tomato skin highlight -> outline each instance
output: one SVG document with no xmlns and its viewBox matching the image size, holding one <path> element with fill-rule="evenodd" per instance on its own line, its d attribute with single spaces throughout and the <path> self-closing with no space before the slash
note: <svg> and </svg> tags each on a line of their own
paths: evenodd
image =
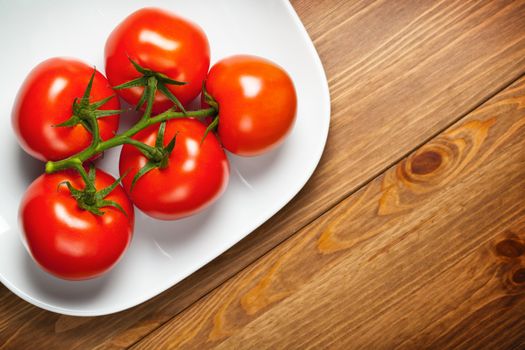
<svg viewBox="0 0 525 350">
<path fill-rule="evenodd" d="M 206 128 L 199 120 L 185 118 L 167 121 L 163 145 L 167 145 L 174 135 L 177 134 L 175 146 L 169 158 L 168 166 L 163 169 L 155 168 L 144 175 L 138 180 L 130 194 L 131 183 L 136 173 L 143 167 L 147 160 L 135 147 L 128 145 L 123 145 L 119 165 L 120 173 L 130 172 L 123 178 L 123 185 L 135 205 L 146 214 L 152 217 L 163 220 L 173 220 L 192 215 L 204 209 L 213 203 L 226 189 L 229 177 L 229 167 L 227 158 L 220 144 L 213 133 L 209 133 L 203 143 L 200 144 Z M 134 138 L 151 146 L 155 144 L 159 125 L 155 125 L 137 134 Z"/>
<path fill-rule="evenodd" d="M 243 156 L 253 156 L 262 154 L 280 145 L 291 130 L 296 117 L 297 99 L 295 90 L 292 80 L 283 68 L 268 60 L 259 57 L 246 55 L 236 55 L 224 59 L 218 62 L 211 68 L 206 81 L 206 90 L 219 103 L 219 124 L 217 132 L 222 143 L 226 149 L 235 154 Z"/>
<path fill-rule="evenodd" d="M 208 71 L 210 62 L 210 50 L 207 38 L 203 30 L 197 25 L 172 13 L 157 8 L 143 8 L 133 13 L 117 26 L 110 35 L 106 43 L 105 50 L 106 73 L 112 86 L 116 86 L 137 78 L 141 76 L 129 61 L 129 57 L 143 67 L 165 75 L 172 79 L 187 83 L 183 86 L 167 85 L 168 88 L 179 100 L 185 106 L 199 95 L 204 80 Z M 143 92 L 144 87 L 136 87 L 117 91 L 120 96 L 129 103 L 133 105 L 137 104 Z M 162 112 L 173 106 L 173 103 L 157 90 L 153 107 L 154 114 Z"/>
<path fill-rule="evenodd" d="M 30 254 L 38 265 L 48 272 L 60 278 L 72 280 L 81 280 L 97 277 L 112 268 L 121 257 L 131 241 L 134 224 L 134 208 L 123 188 L 119 184 L 105 199 L 119 203 L 127 214 L 127 216 L 114 207 L 104 207 L 100 209 L 105 213 L 100 217 L 78 207 L 76 200 L 72 197 L 66 185 L 60 183 L 67 181 L 79 189 L 84 187 L 84 182 L 76 171 L 69 170 L 50 174 L 44 174 L 37 178 L 28 188 L 20 206 L 19 215 L 25 242 Z M 112 176 L 98 169 L 94 186 L 99 190 L 111 185 L 115 180 Z"/>
<path fill-rule="evenodd" d="M 92 139 L 91 135 L 81 124 L 71 127 L 53 127 L 71 118 L 73 113 L 72 106 L 75 98 L 82 98 L 94 68 L 78 60 L 69 58 L 51 58 L 37 65 L 27 76 L 18 93 L 12 112 L 12 125 L 21 147 L 32 156 L 42 161 L 55 160 L 60 160 L 79 152 L 88 147 Z M 90 96 L 90 102 L 98 101 L 115 94 L 105 77 L 97 71 L 93 82 L 93 86 Z M 119 122 L 119 115 L 114 115 L 98 119 L 101 138 L 106 140 L 114 136 L 118 128 Z M 115 97 L 99 108 L 106 110 L 120 110 L 119 98 Z"/>
</svg>

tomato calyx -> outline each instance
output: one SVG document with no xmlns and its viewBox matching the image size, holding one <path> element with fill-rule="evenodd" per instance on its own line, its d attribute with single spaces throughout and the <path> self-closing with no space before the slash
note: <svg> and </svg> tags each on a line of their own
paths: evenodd
<svg viewBox="0 0 525 350">
<path fill-rule="evenodd" d="M 104 110 L 98 109 L 101 107 L 116 96 L 114 95 L 109 96 L 99 101 L 91 103 L 89 99 L 91 92 L 96 71 L 95 67 L 87 86 L 81 98 L 75 98 L 72 107 L 73 114 L 69 119 L 62 123 L 54 125 L 54 127 L 72 127 L 81 124 L 86 130 L 92 134 L 94 134 L 95 123 L 97 119 L 122 113 L 122 110 Z"/>
<path fill-rule="evenodd" d="M 138 110 L 147 102 L 145 115 L 150 116 L 155 94 L 157 90 L 163 94 L 172 102 L 176 105 L 178 109 L 184 113 L 187 113 L 184 107 L 177 97 L 168 89 L 167 85 L 177 85 L 179 86 L 187 84 L 184 82 L 178 81 L 170 78 L 164 74 L 141 66 L 130 57 L 128 57 L 129 60 L 135 68 L 142 76 L 117 86 L 113 87 L 116 90 L 138 87 L 144 87 L 144 91 L 140 99 L 135 108 Z"/>
<path fill-rule="evenodd" d="M 81 209 L 86 210 L 98 216 L 102 216 L 105 213 L 99 209 L 101 208 L 110 206 L 116 208 L 126 216 L 129 216 L 122 207 L 121 205 L 114 201 L 105 199 L 119 184 L 123 178 L 127 173 L 122 176 L 106 188 L 97 191 L 94 184 L 96 175 L 96 170 L 94 166 L 91 166 L 88 174 L 81 165 L 77 168 L 85 183 L 84 189 L 77 189 L 68 181 L 62 182 L 57 186 L 66 185 L 70 192 L 72 197 L 76 200 L 78 205 Z"/>
<path fill-rule="evenodd" d="M 217 129 L 219 122 L 219 105 L 217 101 L 209 94 L 206 88 L 206 81 L 203 81 L 202 88 L 202 94 L 204 98 L 204 102 L 209 106 L 215 110 L 215 116 L 212 121 L 207 127 L 203 136 L 201 140 L 201 144 L 203 143 L 209 132 L 214 131 Z"/>
<path fill-rule="evenodd" d="M 131 183 L 130 192 L 132 192 L 137 181 L 144 175 L 155 168 L 164 169 L 168 166 L 169 158 L 173 151 L 178 133 L 177 132 L 165 147 L 164 144 L 164 137 L 166 125 L 166 122 L 162 122 L 159 127 L 155 143 L 155 148 L 135 140 L 129 143 L 137 147 L 148 160 L 144 166 L 136 173 Z"/>
</svg>

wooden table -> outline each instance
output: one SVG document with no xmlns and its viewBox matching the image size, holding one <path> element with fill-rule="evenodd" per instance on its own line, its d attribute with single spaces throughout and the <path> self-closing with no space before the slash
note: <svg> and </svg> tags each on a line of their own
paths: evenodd
<svg viewBox="0 0 525 350">
<path fill-rule="evenodd" d="M 68 317 L 46 312 L 22 301 L 1 286 L 0 290 L 0 348 L 107 349 L 131 347 L 137 349 L 186 347 L 199 349 L 214 347 L 229 349 L 324 348 L 411 349 L 420 348 L 525 349 L 525 76 L 525 1 L 425 1 L 293 0 L 293 4 L 307 28 L 322 58 L 330 85 L 333 111 L 328 145 L 315 175 L 291 203 L 262 227 L 197 273 L 149 302 L 119 314 L 96 318 Z"/>
</svg>

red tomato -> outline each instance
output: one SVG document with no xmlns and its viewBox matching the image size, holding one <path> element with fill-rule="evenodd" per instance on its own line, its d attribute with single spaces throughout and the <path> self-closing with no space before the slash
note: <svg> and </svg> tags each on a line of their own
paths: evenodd
<svg viewBox="0 0 525 350">
<path fill-rule="evenodd" d="M 221 60 L 211 68 L 206 81 L 206 90 L 219 103 L 219 116 L 218 135 L 225 148 L 233 153 L 244 156 L 251 156 L 263 153 L 279 145 L 290 131 L 295 120 L 297 104 L 296 94 L 292 80 L 282 68 L 268 60 L 254 56 L 238 55 Z"/>
<path fill-rule="evenodd" d="M 104 214 L 99 216 L 80 208 L 65 184 L 59 185 L 68 180 L 76 189 L 84 188 L 84 183 L 77 171 L 65 171 L 57 173 L 41 175 L 29 187 L 21 203 L 19 215 L 27 248 L 35 261 L 45 270 L 57 277 L 74 280 L 86 279 L 98 276 L 111 268 L 123 254 L 131 240 L 134 223 L 134 212 L 132 204 L 121 186 L 117 186 L 105 199 L 118 203 L 128 215 L 111 206 L 99 208 Z M 99 190 L 110 186 L 115 180 L 112 176 L 98 169 L 96 175 L 95 187 Z"/>
<path fill-rule="evenodd" d="M 106 73 L 112 86 L 117 86 L 142 76 L 130 62 L 129 57 L 144 68 L 163 74 L 172 79 L 187 83 L 181 86 L 166 85 L 182 104 L 186 105 L 198 95 L 209 68 L 210 58 L 209 44 L 206 36 L 202 29 L 192 22 L 165 11 L 153 8 L 145 8 L 135 12 L 129 16 L 114 29 L 107 40 L 105 49 Z M 130 104 L 136 105 L 143 93 L 144 87 L 136 87 L 128 89 L 118 90 L 119 95 Z M 157 91 L 153 108 L 153 113 L 161 113 L 174 105 L 162 94 Z"/>
<path fill-rule="evenodd" d="M 20 89 L 13 108 L 12 117 L 12 123 L 20 144 L 24 150 L 34 157 L 43 161 L 63 159 L 80 151 L 89 146 L 92 139 L 91 134 L 80 124 L 70 127 L 53 127 L 65 121 L 72 117 L 73 111 L 72 106 L 75 98 L 81 99 L 93 73 L 93 67 L 75 59 L 65 58 L 53 58 L 45 61 L 36 66 L 29 74 Z M 96 102 L 115 94 L 105 77 L 98 70 L 95 75 L 90 96 L 90 102 Z M 103 140 L 113 137 L 118 129 L 119 119 L 118 114 L 98 119 L 100 134 Z M 115 97 L 99 108 L 106 110 L 116 110 L 120 109 L 119 99 Z"/>
<path fill-rule="evenodd" d="M 196 119 L 173 119 L 167 122 L 164 138 L 165 146 L 177 134 L 176 142 L 173 151 L 169 157 L 168 166 L 163 169 L 155 168 L 144 175 L 137 181 L 130 195 L 132 200 L 136 206 L 148 215 L 162 220 L 172 220 L 191 215 L 205 208 L 215 201 L 225 190 L 229 176 L 229 165 L 225 154 L 220 144 L 213 133 L 209 133 L 202 144 L 201 143 L 206 127 Z M 130 193 L 131 183 L 137 171 L 146 164 L 147 160 L 134 146 L 124 145 L 120 157 L 120 174 L 130 171 L 123 179 L 124 188 Z M 134 138 L 151 146 L 155 144 L 158 126 L 155 125 L 137 134 Z"/>
</svg>

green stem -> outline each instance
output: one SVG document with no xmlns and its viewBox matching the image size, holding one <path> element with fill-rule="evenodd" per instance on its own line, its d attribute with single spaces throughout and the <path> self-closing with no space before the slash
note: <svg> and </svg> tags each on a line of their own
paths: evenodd
<svg viewBox="0 0 525 350">
<path fill-rule="evenodd" d="M 145 86 L 146 92 L 145 90 L 147 104 L 146 107 L 145 112 L 142 117 L 141 120 L 148 119 L 151 115 L 151 114 L 155 97 L 155 96 L 157 89 L 157 81 L 156 77 L 152 76 L 148 78 L 148 82 L 146 88 Z"/>
<path fill-rule="evenodd" d="M 82 178 L 86 186 L 92 185 L 88 175 L 83 166 L 82 165 L 82 164 L 75 163 L 75 164 L 74 168 L 78 171 Z"/>
<path fill-rule="evenodd" d="M 83 162 L 98 154 L 103 152 L 108 149 L 127 143 L 130 143 L 130 138 L 142 130 L 152 125 L 176 118 L 197 117 L 216 116 L 218 111 L 214 108 L 209 108 L 195 111 L 177 112 L 169 110 L 154 117 L 146 119 L 142 119 L 130 129 L 108 140 L 100 142 L 93 142 L 89 147 L 73 156 L 57 161 L 47 161 L 45 168 L 46 173 L 52 173 L 61 170 L 72 168 L 79 169 L 78 166 L 82 167 Z"/>
<path fill-rule="evenodd" d="M 132 138 L 127 138 L 129 139 L 125 140 L 125 143 L 128 144 L 132 145 L 139 149 L 142 153 L 145 153 L 145 155 L 150 155 L 154 149 L 154 147 L 152 147 L 146 144 Z"/>
<path fill-rule="evenodd" d="M 91 146 L 94 147 L 100 142 L 100 132 L 98 122 L 96 116 L 92 115 L 90 115 L 88 119 L 87 119 L 92 131 L 92 139 Z"/>
</svg>

